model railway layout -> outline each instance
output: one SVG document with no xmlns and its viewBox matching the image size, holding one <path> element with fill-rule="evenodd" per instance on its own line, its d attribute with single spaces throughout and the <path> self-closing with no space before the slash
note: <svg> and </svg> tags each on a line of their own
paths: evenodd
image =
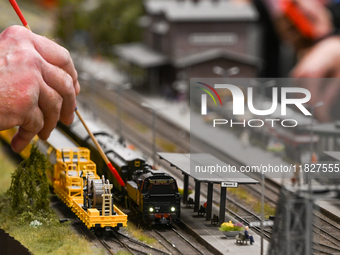
<svg viewBox="0 0 340 255">
<path fill-rule="evenodd" d="M 88 125 L 112 164 L 126 183 L 125 189 L 120 186 L 106 166 L 99 153 L 80 122 L 76 120 L 70 127 L 62 126 L 63 130 L 55 129 L 47 141 L 35 138 L 33 142 L 54 166 L 53 171 L 47 173 L 51 185 L 58 196 L 82 221 L 89 229 L 108 228 L 118 229 L 126 225 L 127 217 L 113 204 L 113 196 L 119 200 L 124 200 L 127 207 L 136 212 L 142 223 L 149 225 L 159 224 L 168 225 L 180 219 L 180 196 L 175 178 L 162 171 L 152 169 L 138 153 L 126 147 L 110 133 L 91 120 L 87 120 Z M 0 132 L 0 137 L 9 144 L 16 130 L 7 130 Z M 29 146 L 20 155 L 25 158 L 29 155 Z M 114 187 L 113 192 L 110 191 Z"/>
<path fill-rule="evenodd" d="M 104 175 L 113 183 L 115 196 L 120 200 L 124 199 L 127 207 L 135 211 L 139 215 L 142 222 L 148 225 L 160 224 L 167 225 L 171 225 L 173 221 L 178 221 L 180 218 L 180 196 L 175 178 L 165 172 L 158 170 L 153 170 L 149 164 L 136 152 L 128 148 L 111 134 L 102 127 L 90 119 L 86 120 L 89 128 L 103 149 L 108 158 L 112 164 L 126 183 L 126 189 L 122 189 L 108 170 L 95 146 L 80 122 L 76 120 L 72 125 L 68 126 L 60 124 L 59 127 L 75 141 L 81 145 L 90 149 L 92 153 L 92 160 L 96 162 L 100 174 Z"/>
<path fill-rule="evenodd" d="M 50 185 L 58 196 L 77 216 L 86 226 L 89 229 L 94 231 L 100 229 L 113 230 L 117 230 L 121 227 L 126 227 L 127 223 L 127 216 L 117 207 L 114 204 L 111 190 L 112 186 L 107 178 L 98 176 L 96 165 L 90 158 L 90 149 L 79 147 L 58 129 L 54 129 L 51 134 L 49 139 L 45 141 L 35 138 L 33 142 L 46 157 L 53 166 L 51 170 L 47 171 L 47 175 Z M 0 132 L 0 137 L 6 141 L 10 141 L 14 133 L 14 129 Z M 31 146 L 28 146 L 21 155 L 24 157 L 29 156 L 28 151 Z"/>
</svg>

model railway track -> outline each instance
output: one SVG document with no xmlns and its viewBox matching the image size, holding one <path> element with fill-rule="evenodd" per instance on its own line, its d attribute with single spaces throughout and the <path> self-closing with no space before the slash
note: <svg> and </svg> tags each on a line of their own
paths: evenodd
<svg viewBox="0 0 340 255">
<path fill-rule="evenodd" d="M 122 122 L 122 126 L 125 131 L 124 134 L 129 134 L 127 138 L 132 142 L 138 145 L 140 149 L 144 151 L 148 155 L 152 155 L 152 149 L 151 151 L 152 145 L 149 138 L 147 139 L 139 134 L 128 125 L 124 125 Z M 103 107 L 98 106 L 100 108 L 94 107 L 93 112 L 95 116 L 96 116 L 106 123 L 107 125 L 112 126 L 116 126 L 115 120 L 112 115 L 112 112 Z M 255 215 L 238 203 L 234 203 L 238 208 L 241 206 L 243 211 L 246 211 L 247 219 L 243 217 L 239 216 L 237 217 L 247 224 L 252 220 L 248 220 L 251 218 L 259 220 L 258 216 Z M 79 96 L 80 102 L 86 102 L 92 105 L 98 105 L 98 102 L 92 97 L 84 95 L 85 97 Z M 167 163 L 162 162 L 161 165 L 167 169 L 179 178 L 181 178 L 178 171 L 173 171 Z M 276 193 L 278 192 L 275 187 L 273 187 L 269 184 L 266 183 L 266 190 L 270 191 L 271 195 L 274 191 Z M 203 146 L 207 147 L 207 145 L 197 141 L 197 147 Z M 220 156 L 225 158 L 226 156 L 220 152 L 214 149 Z M 219 196 L 219 190 L 215 190 L 216 194 Z M 228 195 L 227 198 L 229 201 L 233 201 Z M 269 233 L 267 233 L 267 238 L 270 238 Z M 232 159 L 228 158 L 228 163 Z M 204 189 L 204 184 L 202 184 L 202 188 Z M 234 164 L 238 164 L 237 162 L 233 162 Z M 107 116 L 111 116 L 108 119 Z M 193 183 L 190 185 L 194 185 Z"/>
<path fill-rule="evenodd" d="M 114 252 L 112 251 L 110 246 L 103 240 L 99 239 L 100 242 L 103 246 L 110 254 L 114 255 Z"/>
<path fill-rule="evenodd" d="M 265 202 L 268 202 L 272 204 L 272 205 L 276 205 L 279 199 L 279 191 L 275 189 L 270 185 L 265 185 Z M 260 199 L 261 197 L 262 192 L 261 188 L 261 184 L 259 185 L 244 185 L 244 189 L 248 191 L 255 196 Z"/>
<path fill-rule="evenodd" d="M 181 138 L 177 135 L 183 130 L 157 116 L 156 127 L 157 137 L 158 137 L 170 144 L 175 144 L 171 147 L 177 149 L 172 152 L 182 152 L 203 153 L 201 147 L 223 161 L 235 166 L 239 168 L 242 164 L 210 145 L 203 142 L 199 139 L 192 139 L 191 144 L 189 137 Z M 97 117 L 104 121 L 108 125 L 113 127 L 116 126 L 118 121 L 116 115 L 109 109 L 102 106 L 104 104 L 99 102 L 106 99 L 105 105 L 114 103 L 113 101 L 116 97 L 115 93 L 111 91 L 101 90 L 97 89 L 96 91 L 92 91 L 94 94 L 83 93 L 78 96 L 79 101 L 84 105 L 89 104 L 99 106 L 91 109 Z M 138 126 L 138 123 L 142 123 L 149 128 L 152 129 L 151 122 L 152 114 L 146 109 L 140 106 L 141 101 L 138 100 L 138 95 L 130 90 L 129 93 L 122 93 L 122 103 L 126 115 L 130 116 L 130 120 Z M 127 137 L 131 142 L 136 144 L 148 155 L 153 155 L 151 137 L 149 138 L 135 131 L 136 130 L 122 122 L 121 125 L 124 132 L 123 136 Z M 270 180 L 266 180 L 265 189 L 269 195 L 265 195 L 267 200 L 271 202 L 275 201 L 275 196 L 273 199 L 273 193 L 278 195 L 279 186 Z M 259 189 L 254 187 L 246 188 L 259 196 L 260 192 Z M 260 181 L 261 175 L 253 173 L 250 177 Z M 164 150 L 156 145 L 156 151 L 162 151 Z M 169 169 L 168 164 L 161 164 L 168 169 Z M 96 93 L 100 94 L 99 99 Z"/>
<path fill-rule="evenodd" d="M 129 140 L 133 142 L 136 142 L 143 151 L 147 152 L 148 155 L 152 155 L 152 151 L 151 150 L 152 144 L 144 137 L 140 135 L 130 127 L 127 124 L 124 128 L 127 134 L 128 132 L 129 134 Z M 95 108 L 94 110 L 94 114 L 99 118 L 103 120 L 106 120 L 106 124 L 111 126 L 114 125 L 113 120 L 113 118 L 107 118 L 108 114 L 113 114 L 108 111 L 104 109 L 99 110 Z M 249 210 L 244 208 L 241 204 L 233 200 L 228 196 L 227 195 L 227 199 L 229 199 L 229 201 L 234 201 L 233 204 L 234 204 L 238 207 L 242 207 L 242 210 L 248 212 L 246 213 L 252 216 L 250 217 L 257 217 L 255 221 L 259 221 L 258 216 L 255 216 L 255 214 L 250 212 Z M 168 165 L 167 163 L 162 163 L 161 165 L 170 171 L 173 171 Z M 92 98 L 87 98 L 86 101 L 95 104 L 95 100 L 91 99 Z M 175 175 L 176 175 L 180 178 L 178 170 L 174 172 L 171 173 Z M 215 192 L 215 196 L 219 196 L 219 190 L 215 189 L 214 192 Z M 268 185 L 267 185 L 266 189 L 267 188 L 271 190 L 271 193 L 274 189 Z M 245 219 L 242 221 L 248 224 L 249 224 L 250 220 Z M 80 102 L 81 101 L 85 99 L 80 98 Z M 204 184 L 202 184 L 203 190 L 204 188 Z M 140 138 L 135 139 L 136 136 Z M 268 237 L 269 239 L 269 233 L 268 235 L 267 239 Z M 194 185 L 193 182 L 192 185 Z"/>
<path fill-rule="evenodd" d="M 204 255 L 204 253 L 203 253 L 195 246 L 181 234 L 180 234 L 176 229 L 172 228 L 172 231 L 176 233 L 180 238 L 188 244 L 195 250 L 196 250 L 197 254 L 201 254 Z"/>
<path fill-rule="evenodd" d="M 128 116 L 130 120 L 132 120 L 147 127 L 151 126 L 153 116 L 151 112 L 141 106 L 142 101 L 138 100 L 138 95 L 135 93 L 129 91 L 129 94 L 123 91 L 122 90 L 121 97 L 121 114 L 124 120 L 124 116 Z M 169 126 L 169 122 L 166 122 L 157 115 L 157 119 L 155 127 L 158 135 L 169 142 L 175 144 L 179 151 L 184 152 L 190 152 L 190 142 L 188 142 L 188 139 L 182 139 L 178 135 L 182 130 L 174 126 Z M 96 89 L 96 91 L 91 91 L 92 93 L 97 95 L 97 100 L 104 101 L 114 104 L 117 99 L 117 93 L 103 89 Z M 122 122 L 122 132 L 124 137 L 128 133 L 125 129 L 126 125 Z M 117 126 L 118 120 L 117 115 L 114 117 L 115 121 L 113 126 Z M 133 93 L 133 96 L 128 95 L 131 93 Z"/>
<path fill-rule="evenodd" d="M 238 221 L 243 223 L 249 226 L 251 222 L 257 221 L 261 221 L 261 218 L 257 215 L 248 209 L 246 208 L 235 200 L 227 196 L 227 201 L 231 204 L 237 209 L 237 213 L 227 207 L 226 206 L 225 210 Z M 267 228 L 264 229 L 264 237 L 269 241 L 270 241 L 271 235 L 271 226 L 269 229 Z M 253 230 L 260 235 L 261 235 L 261 228 L 259 227 L 253 227 Z M 219 205 L 219 201 L 218 201 L 214 199 L 213 202 L 214 204 Z M 201 194 L 205 196 L 208 195 L 204 192 Z M 214 190 L 215 194 L 217 191 L 215 188 Z"/>
<path fill-rule="evenodd" d="M 319 254 L 338 254 L 340 253 L 340 249 L 336 247 L 328 245 L 323 244 L 318 242 L 313 242 L 313 247 L 312 249 L 317 251 L 321 253 Z"/>
<path fill-rule="evenodd" d="M 111 235 L 103 237 L 98 237 L 99 240 L 106 249 L 109 250 L 111 254 L 114 254 L 122 251 L 122 249 L 132 255 L 148 255 L 152 254 L 157 255 L 171 255 L 170 253 L 160 250 L 151 246 L 138 241 L 123 234 L 118 232 L 112 232 Z"/>
<path fill-rule="evenodd" d="M 60 200 L 56 198 L 56 202 L 54 200 L 53 207 L 58 210 L 59 214 L 64 218 L 66 218 L 72 221 L 72 225 L 75 230 L 81 235 L 90 240 L 94 243 L 98 243 L 99 247 L 101 245 L 108 253 L 114 255 L 117 250 L 121 247 L 120 243 L 118 241 L 114 241 L 114 247 L 109 244 L 108 243 L 105 239 L 104 237 L 96 235 L 88 229 L 86 227 L 67 206 Z"/>
<path fill-rule="evenodd" d="M 172 254 L 186 255 L 187 254 L 198 254 L 205 255 L 200 250 L 189 241 L 180 233 L 179 233 L 176 229 L 173 228 L 169 229 L 165 229 L 159 230 L 153 229 L 152 232 L 155 233 L 154 237 L 159 236 L 167 245 L 164 245 L 168 251 Z"/>
<path fill-rule="evenodd" d="M 125 235 L 121 233 L 117 232 L 116 236 L 117 235 L 118 235 L 122 237 L 130 242 L 134 244 L 136 244 L 147 249 L 151 250 L 152 252 L 152 254 L 160 254 L 171 255 L 170 253 L 166 252 L 151 246 L 143 243 L 139 241 Z M 149 254 L 148 252 L 147 254 Z"/>
<path fill-rule="evenodd" d="M 188 138 L 179 139 L 178 134 L 181 130 L 174 125 L 167 122 L 158 116 L 157 118 L 156 131 L 158 137 L 176 144 L 176 148 L 176 152 L 201 152 L 200 148 L 204 148 L 216 157 L 223 161 L 240 168 L 242 163 L 221 152 L 216 148 L 196 139 L 190 144 Z M 124 105 L 125 114 L 132 116 L 137 122 L 139 121 L 145 125 L 152 129 L 151 124 L 151 113 L 145 109 L 141 108 L 137 97 L 134 92 L 129 91 L 129 93 L 122 93 L 122 105 Z M 151 140 L 140 134 L 132 129 L 127 125 L 122 122 L 122 127 L 124 130 L 124 135 L 127 139 L 136 144 L 148 155 L 152 155 L 152 147 Z M 112 111 L 108 111 L 105 107 L 99 106 L 91 96 L 97 96 L 83 94 L 84 99 L 80 100 L 86 102 L 90 101 L 101 108 L 99 109 L 94 109 L 96 115 L 110 126 L 116 126 L 117 121 L 113 115 Z M 277 204 L 280 185 L 266 178 L 265 189 L 265 200 L 275 205 Z M 226 208 L 227 211 L 240 221 L 248 224 L 250 218 L 259 221 L 259 217 L 253 215 L 247 209 L 249 216 L 239 215 Z M 314 247 L 315 251 L 320 250 L 333 249 L 335 244 L 333 242 L 329 245 L 325 244 L 315 243 Z M 255 187 L 249 186 L 246 189 L 259 198 L 261 194 L 260 186 Z M 101 96 L 107 101 L 112 103 L 112 98 L 116 99 L 105 90 Z M 160 164 L 167 169 L 169 169 L 172 174 L 180 178 L 181 177 L 179 173 L 169 168 L 168 164 L 161 162 Z M 245 211 L 239 203 L 233 203 L 229 196 L 227 196 L 228 202 L 233 204 Z M 261 177 L 260 174 L 253 174 L 248 176 L 260 181 Z M 271 235 L 270 230 L 265 230 L 265 238 L 269 240 Z M 260 228 L 255 228 L 256 233 L 260 231 Z M 97 90 L 93 93 L 97 93 L 101 90 Z M 193 182 L 190 181 L 190 185 L 194 185 Z M 314 231 L 319 230 L 316 226 Z M 322 254 L 333 254 L 325 252 Z M 219 203 L 219 201 L 214 201 L 214 203 Z M 220 190 L 216 190 L 217 194 Z"/>
<path fill-rule="evenodd" d="M 320 243 L 314 243 L 313 241 L 314 246 L 322 246 L 323 248 L 322 250 L 333 250 L 332 253 L 333 251 L 333 254 L 335 249 L 337 253 L 340 253 L 340 227 L 338 223 L 333 222 L 329 219 L 325 218 L 325 216 L 320 213 L 316 212 L 314 212 L 314 220 L 313 229 L 314 235 L 319 242 Z"/>
</svg>

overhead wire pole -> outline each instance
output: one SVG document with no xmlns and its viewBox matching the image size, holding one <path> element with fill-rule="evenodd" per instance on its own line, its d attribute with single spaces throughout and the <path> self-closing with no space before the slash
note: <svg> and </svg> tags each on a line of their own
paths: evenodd
<svg viewBox="0 0 340 255">
<path fill-rule="evenodd" d="M 156 122 L 156 110 L 152 107 L 145 103 L 141 103 L 141 106 L 147 108 L 151 110 L 153 115 L 152 118 L 153 135 L 153 159 L 154 169 L 156 169 L 156 132 L 155 128 Z"/>
<path fill-rule="evenodd" d="M 118 100 L 118 132 L 121 138 L 122 138 L 122 115 L 121 98 L 122 90 L 126 90 L 131 88 L 131 83 L 124 83 L 126 84 L 119 85 L 118 88 L 118 93 L 119 97 Z"/>
<path fill-rule="evenodd" d="M 121 104 L 122 91 L 130 89 L 132 86 L 132 84 L 130 83 L 126 83 L 117 85 L 117 88 L 116 89 L 114 85 L 112 86 L 106 86 L 106 89 L 109 90 L 113 91 L 118 95 L 117 104 L 117 127 L 120 138 L 123 138 L 122 131 L 122 108 Z"/>
<path fill-rule="evenodd" d="M 314 122 L 314 112 L 315 108 L 317 108 L 323 106 L 323 101 L 319 101 L 319 102 L 313 105 L 309 106 L 312 112 L 310 127 L 310 163 L 313 163 L 313 159 L 312 159 L 314 151 L 313 144 L 313 138 L 314 134 L 313 130 Z M 311 185 L 310 174 L 309 172 L 305 181 L 306 183 L 307 181 L 309 191 L 311 191 Z"/>
<path fill-rule="evenodd" d="M 75 111 L 75 112 L 81 122 L 88 133 L 92 140 L 95 144 L 100 154 L 111 172 L 117 180 L 119 184 L 123 187 L 126 185 L 112 164 L 108 159 L 104 152 L 92 133 L 89 129 L 84 120 L 81 116 L 76 106 Z M 18 5 L 15 0 L 9 0 L 10 3 L 14 9 L 21 21 L 24 26 L 31 31 L 32 31 L 29 26 L 20 9 Z"/>
<path fill-rule="evenodd" d="M 264 83 L 258 82 L 260 81 L 255 80 L 251 79 L 253 80 L 250 80 L 250 85 L 254 86 L 260 89 L 260 93 L 262 98 L 261 99 L 261 110 L 265 110 L 263 108 L 263 104 L 266 97 L 266 95 L 265 93 L 267 88 L 268 88 L 272 87 L 276 85 L 276 81 L 274 80 L 270 80 Z M 261 133 L 261 143 L 265 146 L 266 146 L 265 139 L 265 135 L 263 131 Z"/>
</svg>

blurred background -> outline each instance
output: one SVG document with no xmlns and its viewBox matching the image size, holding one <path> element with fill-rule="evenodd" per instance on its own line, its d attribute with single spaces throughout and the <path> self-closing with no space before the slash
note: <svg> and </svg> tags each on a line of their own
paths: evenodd
<svg viewBox="0 0 340 255">
<path fill-rule="evenodd" d="M 307 6 L 304 0 L 108 0 L 17 0 L 30 26 L 34 32 L 55 40 L 71 52 L 77 69 L 82 87 L 82 92 L 78 99 L 85 107 L 94 109 L 96 104 L 103 106 L 107 104 L 99 101 L 107 97 L 115 105 L 116 119 L 118 133 L 122 133 L 121 119 L 126 118 L 129 100 L 123 98 L 130 96 L 140 108 L 139 95 L 162 114 L 170 116 L 180 124 L 189 122 L 189 78 L 266 78 L 254 83 L 256 101 L 264 102 L 270 98 L 273 85 L 267 84 L 271 79 L 292 77 L 292 69 L 297 77 L 327 78 L 340 76 L 340 72 L 335 72 L 340 55 L 340 40 L 330 45 L 322 43 L 337 35 L 340 24 L 340 10 L 338 1 L 326 0 L 309 0 Z M 340 145 L 338 123 L 333 121 L 339 119 L 339 85 L 336 79 L 328 84 L 308 84 L 313 97 L 309 106 L 313 108 L 313 115 L 319 122 L 331 123 L 326 127 L 305 117 L 299 127 L 288 132 L 273 135 L 268 131 L 263 131 L 267 135 L 250 134 L 250 140 L 261 137 L 259 144 L 268 150 L 283 150 L 295 161 L 302 162 L 305 154 L 311 159 L 310 144 L 318 145 L 319 151 L 337 149 Z M 22 24 L 8 2 L 4 0 L 0 2 L 0 25 L 2 30 L 11 25 Z M 227 106 L 222 113 L 209 106 L 207 120 L 214 118 L 229 118 Z M 231 104 L 230 94 L 220 95 L 227 101 Z M 308 57 L 316 52 L 320 55 L 310 61 Z M 335 70 L 319 72 L 320 66 Z M 326 141 L 321 145 L 317 136 Z M 324 106 L 314 109 L 321 101 Z M 289 117 L 296 119 L 295 111 Z M 95 94 L 99 99 L 95 102 L 89 103 L 95 99 Z M 305 68 L 296 69 L 302 63 Z M 278 80 L 275 86 L 282 86 Z M 316 123 L 315 129 L 309 128 Z M 243 134 L 240 129 L 238 135 Z M 330 65 L 328 59 L 333 61 Z M 310 134 L 313 129 L 314 135 Z"/>
<path fill-rule="evenodd" d="M 313 42 L 294 29 L 277 29 L 277 24 L 287 23 L 275 10 L 270 0 L 128 0 L 124 1 L 114 0 L 19 0 L 18 2 L 34 32 L 42 34 L 55 39 L 71 51 L 86 56 L 109 59 L 123 73 L 136 89 L 171 97 L 175 97 L 187 90 L 188 81 L 190 77 L 216 78 L 231 75 L 235 77 L 287 77 L 295 62 L 302 43 L 292 43 L 291 38 L 301 37 L 305 47 L 311 46 Z M 20 23 L 7 1 L 2 1 L 1 10 L 9 10 L 1 13 L 0 22 L 3 30 L 7 26 Z M 237 67 L 237 72 L 232 68 Z"/>
</svg>

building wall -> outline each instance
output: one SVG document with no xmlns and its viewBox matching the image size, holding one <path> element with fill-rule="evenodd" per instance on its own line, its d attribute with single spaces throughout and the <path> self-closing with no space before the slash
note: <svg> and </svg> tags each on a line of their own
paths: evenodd
<svg viewBox="0 0 340 255">
<path fill-rule="evenodd" d="M 159 51 L 172 58 L 179 58 L 196 53 L 216 48 L 220 48 L 229 50 L 240 53 L 247 54 L 258 57 L 259 53 L 258 47 L 259 43 L 258 41 L 260 33 L 259 28 L 252 22 L 244 22 L 240 21 L 226 22 L 228 21 L 214 22 L 203 21 L 197 22 L 175 22 L 167 21 L 163 15 L 155 15 L 150 17 L 152 21 L 150 25 L 145 29 L 144 36 L 144 42 L 153 49 Z M 168 32 L 164 34 L 158 34 L 153 31 L 154 25 L 160 22 L 164 22 L 168 24 L 169 28 Z M 216 38 L 215 35 L 220 42 L 216 42 Z"/>
<path fill-rule="evenodd" d="M 192 22 L 188 23 L 180 22 L 171 24 L 171 38 L 172 36 L 171 55 L 174 58 L 179 58 L 196 53 L 202 52 L 216 48 L 221 48 L 244 54 L 248 54 L 247 35 L 249 23 L 247 22 L 235 22 L 231 23 L 227 22 Z"/>
</svg>

